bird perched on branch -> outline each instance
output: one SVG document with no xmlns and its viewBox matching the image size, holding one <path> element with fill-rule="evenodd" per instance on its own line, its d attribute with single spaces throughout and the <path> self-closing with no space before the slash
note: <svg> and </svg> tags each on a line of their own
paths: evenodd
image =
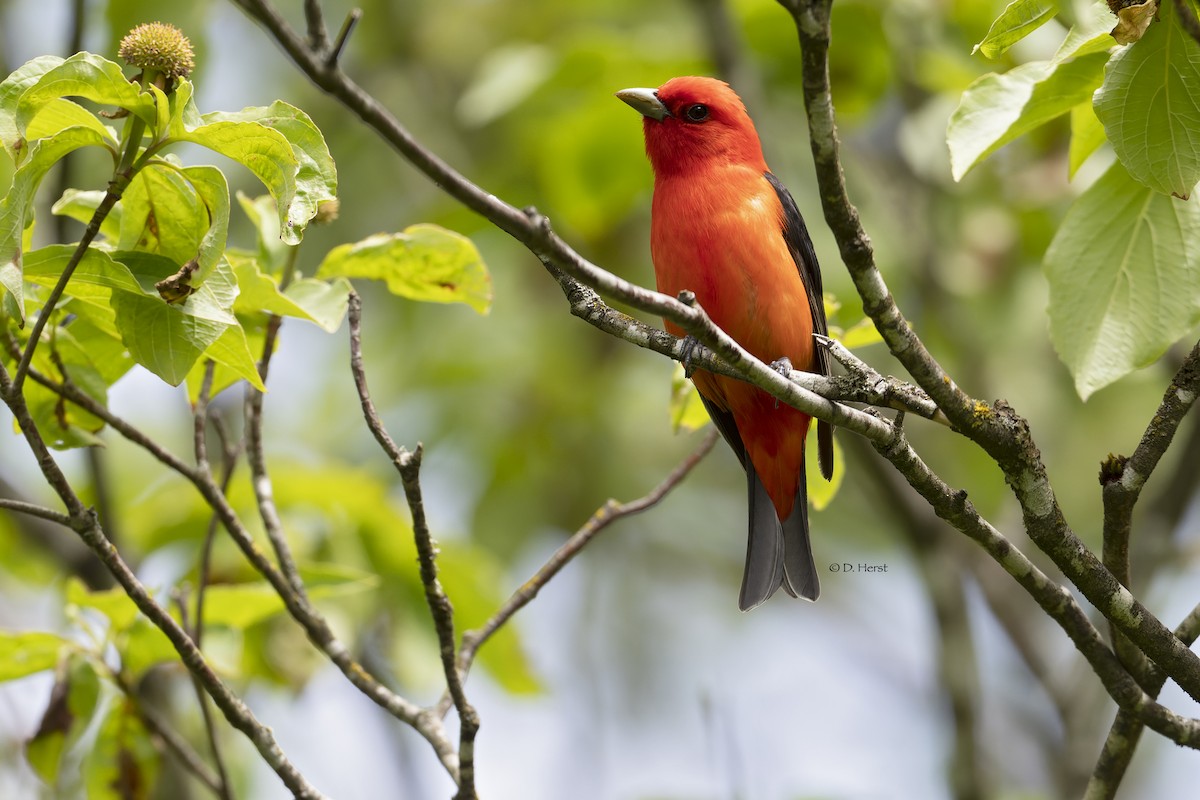
<svg viewBox="0 0 1200 800">
<path fill-rule="evenodd" d="M 757 132 L 740 98 L 725 82 L 703 77 L 678 77 L 655 89 L 636 88 L 619 91 L 615 95 L 643 115 L 646 150 L 655 175 L 651 230 L 651 252 L 659 291 L 672 296 L 689 289 L 713 321 L 749 352 L 769 364 L 786 358 L 797 369 L 829 375 L 828 353 L 814 344 L 813 333 L 827 333 L 820 270 L 807 229 L 793 198 L 766 166 Z M 745 468 L 749 495 L 749 530 L 746 563 L 739 599 L 742 611 L 757 607 L 782 586 L 789 594 L 816 601 L 820 588 L 810 545 L 804 450 L 811 417 L 747 383 L 699 369 L 691 376 L 710 416 Z M 829 479 L 833 468 L 832 426 L 818 422 L 818 459 L 822 474 Z M 666 328 L 677 336 L 685 333 L 667 320 Z"/>
</svg>

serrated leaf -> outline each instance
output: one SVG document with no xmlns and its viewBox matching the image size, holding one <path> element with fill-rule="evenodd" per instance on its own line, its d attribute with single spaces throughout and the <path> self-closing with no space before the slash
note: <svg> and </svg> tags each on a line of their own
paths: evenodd
<svg viewBox="0 0 1200 800">
<path fill-rule="evenodd" d="M 1107 140 L 1103 126 L 1097 118 L 1091 103 L 1082 103 L 1071 109 L 1071 136 L 1069 150 L 1068 178 L 1073 179 L 1080 166 Z"/>
<path fill-rule="evenodd" d="M 692 381 L 685 376 L 685 370 L 681 364 L 676 364 L 672 376 L 669 409 L 672 430 L 676 433 L 681 431 L 688 432 L 695 431 L 710 423 L 710 417 Z"/>
<path fill-rule="evenodd" d="M 1045 265 L 1050 287 L 1050 332 L 1055 348 L 1073 376 L 1077 391 L 1082 399 L 1136 369 L 1149 365 L 1200 321 L 1200 208 L 1195 201 L 1181 202 L 1135 182 L 1118 162 L 1073 203 L 1046 254 Z"/>
<path fill-rule="evenodd" d="M 1135 180 L 1160 192 L 1186 198 L 1200 179 L 1200 63 L 1200 48 L 1181 27 L 1172 3 L 1165 3 L 1158 24 L 1151 26 L 1140 41 L 1117 52 L 1108 63 L 1103 84 L 1095 96 L 1095 110 L 1118 157 Z"/>
<path fill-rule="evenodd" d="M 1028 35 L 1055 16 L 1058 9 L 1057 0 L 1012 0 L 998 18 L 993 22 L 984 38 L 974 48 L 972 52 L 980 52 L 989 59 L 993 59 L 1004 53 L 1008 48 Z"/>
<path fill-rule="evenodd" d="M 964 93 L 948 124 L 947 137 L 951 157 L 952 175 L 957 182 L 975 165 L 1007 143 L 1068 111 L 1076 105 L 1089 99 L 1101 82 L 1107 54 L 1094 53 L 1066 62 L 1033 62 L 1021 65 L 1003 74 L 987 74 L 973 82 Z"/>
<path fill-rule="evenodd" d="M 71 643 L 56 634 L 34 631 L 17 633 L 17 632 L 0 631 L 0 681 L 8 681 L 54 668 L 58 662 L 60 652 Z"/>
<path fill-rule="evenodd" d="M 384 280 L 392 293 L 414 300 L 444 303 L 465 303 L 483 315 L 489 311 L 492 298 L 491 278 L 476 247 L 467 237 L 432 224 L 417 224 L 395 234 L 376 234 L 356 243 L 336 247 L 327 255 L 317 271 L 317 278 L 345 277 Z"/>
<path fill-rule="evenodd" d="M 46 71 L 20 95 L 17 105 L 16 122 L 18 129 L 23 130 L 45 105 L 57 99 L 65 97 L 80 97 L 102 105 L 123 108 L 143 119 L 148 125 L 155 126 L 157 119 L 156 103 L 153 95 L 142 91 L 137 83 L 132 83 L 119 65 L 96 54 L 81 51 Z"/>
</svg>

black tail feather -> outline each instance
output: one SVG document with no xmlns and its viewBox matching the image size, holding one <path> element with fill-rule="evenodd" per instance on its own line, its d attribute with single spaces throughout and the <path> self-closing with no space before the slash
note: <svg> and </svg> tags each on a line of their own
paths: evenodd
<svg viewBox="0 0 1200 800">
<path fill-rule="evenodd" d="M 769 599 L 781 586 L 791 595 L 815 601 L 820 595 L 819 580 L 811 549 L 808 524 L 807 492 L 803 471 L 793 510 L 786 521 L 780 523 L 774 506 L 752 465 L 747 461 L 749 508 L 749 529 L 744 576 L 739 597 L 739 607 L 743 612 L 752 609 Z"/>
</svg>

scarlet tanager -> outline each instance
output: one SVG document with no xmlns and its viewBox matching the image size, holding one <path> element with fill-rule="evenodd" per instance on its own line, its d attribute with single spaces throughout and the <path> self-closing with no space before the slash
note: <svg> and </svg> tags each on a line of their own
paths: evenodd
<svg viewBox="0 0 1200 800">
<path fill-rule="evenodd" d="M 740 98 L 725 82 L 703 77 L 676 77 L 656 89 L 624 89 L 615 95 L 642 114 L 646 150 L 655 176 L 651 224 L 651 252 L 659 292 L 674 296 L 689 289 L 714 322 L 757 358 L 771 364 L 785 357 L 797 369 L 829 375 L 828 353 L 814 344 L 813 335 L 827 332 L 819 267 L 805 223 L 790 193 L 767 168 L 757 133 Z M 820 591 L 809 535 L 804 449 L 811 418 L 750 384 L 697 369 L 692 378 L 712 420 L 746 469 L 749 499 L 749 528 L 746 563 L 738 604 L 743 611 L 758 606 L 782 586 L 789 594 L 816 601 Z M 833 469 L 832 426 L 818 423 L 818 461 L 826 480 Z M 678 336 L 684 332 L 667 320 L 666 329 Z"/>
</svg>

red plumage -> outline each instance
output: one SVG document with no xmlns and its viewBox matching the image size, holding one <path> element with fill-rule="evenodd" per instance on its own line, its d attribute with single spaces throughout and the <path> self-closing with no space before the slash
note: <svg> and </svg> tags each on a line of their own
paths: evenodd
<svg viewBox="0 0 1200 800">
<path fill-rule="evenodd" d="M 768 172 L 758 135 L 740 99 L 725 83 L 709 78 L 675 78 L 655 90 L 625 90 L 617 95 L 643 114 L 646 149 L 655 174 L 650 247 L 659 291 L 672 296 L 689 289 L 716 324 L 758 358 L 769 363 L 786 356 L 796 369 L 829 373 L 824 351 L 814 347 L 813 333 L 826 333 L 819 268 L 803 221 L 788 191 Z M 692 377 L 715 423 L 738 455 L 749 475 L 750 531 L 740 606 L 746 610 L 764 601 L 781 585 L 790 593 L 816 600 L 819 586 L 809 544 L 803 450 L 811 418 L 744 382 L 698 370 Z M 831 429 L 822 424 L 820 451 L 822 472 L 828 477 L 832 470 Z M 683 333 L 669 321 L 666 328 L 677 335 Z"/>
</svg>

